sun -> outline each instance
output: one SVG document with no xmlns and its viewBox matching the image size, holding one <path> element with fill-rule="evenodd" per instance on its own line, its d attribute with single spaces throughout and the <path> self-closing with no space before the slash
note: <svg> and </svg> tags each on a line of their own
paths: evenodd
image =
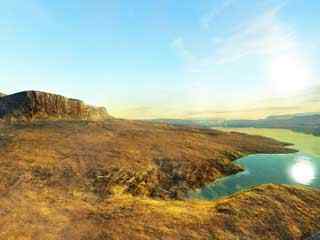
<svg viewBox="0 0 320 240">
<path fill-rule="evenodd" d="M 302 158 L 303 159 L 298 159 L 296 163 L 291 167 L 290 172 L 289 172 L 291 177 L 295 182 L 306 185 L 310 184 L 314 179 L 315 177 L 315 169 L 313 165 L 309 160 Z"/>
<path fill-rule="evenodd" d="M 280 95 L 288 95 L 296 93 L 304 89 L 308 86 L 311 81 L 311 74 L 306 63 L 304 59 L 297 56 L 293 54 L 286 54 L 288 55 L 283 55 L 272 58 L 269 71 L 270 71 L 270 75 L 271 87 L 274 93 Z"/>
</svg>

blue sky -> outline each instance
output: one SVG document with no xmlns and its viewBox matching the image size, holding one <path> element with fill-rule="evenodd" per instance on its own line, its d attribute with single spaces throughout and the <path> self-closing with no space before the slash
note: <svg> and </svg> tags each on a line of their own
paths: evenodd
<svg viewBox="0 0 320 240">
<path fill-rule="evenodd" d="M 48 91 L 82 99 L 92 104 L 105 105 L 114 116 L 133 118 L 156 117 L 245 117 L 250 114 L 254 117 L 266 114 L 306 111 L 317 111 L 318 104 L 309 104 L 305 97 L 306 93 L 318 85 L 320 33 L 318 29 L 320 22 L 320 2 L 315 0 L 258 0 L 242 1 L 238 0 L 178 1 L 141 1 L 67 0 L 12 0 L 0 2 L 0 73 L 1 91 L 9 93 L 29 89 Z"/>
</svg>

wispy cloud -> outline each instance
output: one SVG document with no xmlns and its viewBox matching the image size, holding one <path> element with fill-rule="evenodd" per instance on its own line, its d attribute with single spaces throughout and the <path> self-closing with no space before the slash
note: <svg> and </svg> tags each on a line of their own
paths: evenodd
<svg viewBox="0 0 320 240">
<path fill-rule="evenodd" d="M 253 55 L 267 55 L 280 52 L 281 51 L 287 51 L 297 46 L 296 37 L 294 31 L 280 22 L 277 18 L 280 11 L 285 5 L 283 1 L 283 3 L 265 11 L 262 15 L 257 17 L 248 23 L 238 28 L 238 30 L 223 42 L 216 53 L 212 60 L 217 63 L 224 63 L 237 60 L 244 56 Z"/>
<path fill-rule="evenodd" d="M 183 57 L 183 60 L 188 62 L 189 63 L 193 62 L 197 59 L 196 58 L 194 55 L 186 46 L 183 38 L 179 37 L 172 41 L 171 45 L 177 52 L 182 59 Z"/>
<path fill-rule="evenodd" d="M 254 55 L 269 55 L 290 50 L 298 46 L 295 32 L 288 26 L 280 21 L 278 18 L 281 11 L 286 5 L 288 1 L 281 1 L 281 2 L 265 9 L 263 13 L 244 22 L 240 21 L 231 34 L 225 37 L 215 36 L 214 39 L 219 39 L 219 41 L 211 41 L 211 51 L 205 56 L 198 56 L 196 52 L 192 52 L 188 48 L 183 38 L 178 38 L 173 41 L 172 45 L 183 59 L 188 67 L 188 70 L 193 72 L 204 71 L 216 65 L 233 62 L 239 60 L 244 57 Z M 237 2 L 235 0 L 231 0 L 225 2 L 222 6 L 207 16 L 202 21 L 206 28 L 209 28 L 211 23 L 213 23 L 215 18 L 223 12 L 230 10 L 230 7 Z"/>
<path fill-rule="evenodd" d="M 211 27 L 210 26 L 215 19 L 220 16 L 237 2 L 239 0 L 226 0 L 222 2 L 222 3 L 219 7 L 215 8 L 214 8 L 209 12 L 203 16 L 200 20 L 201 27 L 202 27 L 207 30 Z"/>
</svg>

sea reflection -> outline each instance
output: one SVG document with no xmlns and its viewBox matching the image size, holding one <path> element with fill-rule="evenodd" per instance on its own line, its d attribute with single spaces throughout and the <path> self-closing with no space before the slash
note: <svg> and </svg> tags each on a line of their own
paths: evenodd
<svg viewBox="0 0 320 240">
<path fill-rule="evenodd" d="M 291 167 L 289 170 L 289 174 L 292 179 L 293 180 L 298 183 L 302 184 L 307 185 L 311 184 L 314 179 L 315 179 L 316 175 L 316 170 L 314 164 L 312 163 L 310 158 L 304 156 L 301 156 L 297 157 L 296 161 Z"/>
<path fill-rule="evenodd" d="M 315 156 L 311 156 L 301 152 L 293 154 L 263 154 L 251 155 L 240 159 L 234 162 L 241 165 L 247 170 L 237 174 L 220 179 L 190 194 L 190 197 L 210 199 L 217 199 L 258 185 L 271 183 L 276 184 L 300 184 L 315 187 L 320 187 L 319 168 L 320 170 L 320 158 Z"/>
<path fill-rule="evenodd" d="M 239 129 L 237 131 L 270 137 L 286 142 L 290 142 L 295 144 L 294 148 L 299 150 L 299 152 L 294 154 L 264 154 L 252 155 L 239 159 L 235 163 L 242 165 L 246 171 L 220 179 L 213 183 L 209 184 L 195 192 L 190 193 L 191 197 L 210 199 L 217 199 L 258 185 L 271 183 L 276 184 L 301 184 L 320 188 L 320 137 L 284 130 L 274 129 Z"/>
</svg>

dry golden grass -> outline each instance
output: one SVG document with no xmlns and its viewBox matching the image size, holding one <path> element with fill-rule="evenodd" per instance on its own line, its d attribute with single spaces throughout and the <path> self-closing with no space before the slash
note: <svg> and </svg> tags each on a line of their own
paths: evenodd
<svg viewBox="0 0 320 240">
<path fill-rule="evenodd" d="M 219 177 L 232 174 L 242 169 L 231 162 L 235 159 L 246 154 L 260 152 L 268 153 L 292 151 L 285 148 L 286 144 L 262 137 L 200 129 L 185 128 L 131 121 L 117 120 L 109 120 L 105 122 L 38 122 L 27 125 L 2 125 L 0 132 L 0 239 L 48 240 L 52 239 L 81 240 L 133 239 L 299 239 L 320 229 L 320 192 L 316 190 L 269 185 L 214 202 L 182 200 L 188 190 L 198 187 Z"/>
<path fill-rule="evenodd" d="M 21 174 L 30 174 L 33 182 L 49 185 L 59 185 L 63 188 L 69 186 L 81 188 L 85 187 L 103 197 L 110 194 L 113 186 L 121 186 L 131 194 L 174 199 L 183 198 L 187 191 L 193 188 L 197 188 L 220 177 L 236 173 L 243 169 L 231 162 L 235 159 L 246 154 L 260 152 L 266 153 L 283 152 L 289 152 L 282 143 L 266 138 L 235 133 L 226 133 L 212 130 L 177 127 L 133 121 L 115 120 L 109 120 L 105 122 L 37 122 L 33 124 L 3 126 L 2 131 L 3 153 L 0 160 L 3 166 L 0 171 L 5 172 L 6 180 L 13 181 Z M 12 168 L 17 169 L 12 174 Z"/>
<path fill-rule="evenodd" d="M 220 200 L 211 202 L 207 201 L 183 201 L 171 200 L 167 201 L 131 196 L 127 194 L 119 195 L 102 200 L 98 200 L 95 196 L 85 192 L 74 194 L 70 192 L 63 192 L 58 189 L 49 189 L 43 188 L 27 190 L 28 186 L 21 185 L 5 197 L 0 198 L 1 217 L 0 222 L 0 239 L 23 239 L 34 240 L 53 239 L 92 240 L 119 239 L 268 239 L 303 239 L 320 229 L 320 191 L 295 187 L 268 185 L 263 186 Z"/>
</svg>

